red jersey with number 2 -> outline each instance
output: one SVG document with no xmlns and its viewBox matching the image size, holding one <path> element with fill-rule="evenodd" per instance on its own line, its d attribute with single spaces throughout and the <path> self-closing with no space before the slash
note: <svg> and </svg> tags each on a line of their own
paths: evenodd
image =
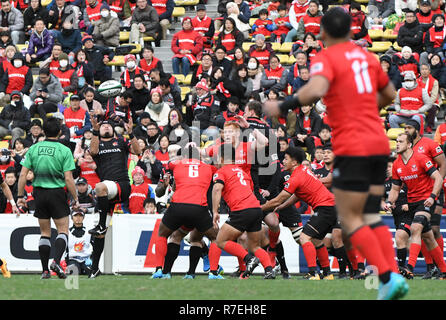
<svg viewBox="0 0 446 320">
<path fill-rule="evenodd" d="M 307 167 L 300 165 L 294 170 L 286 184 L 283 190 L 295 195 L 314 209 L 321 206 L 335 206 L 335 200 L 334 196 L 314 175 Z"/>
<path fill-rule="evenodd" d="M 226 165 L 219 169 L 213 178 L 214 183 L 222 183 L 224 186 L 222 193 L 223 198 L 230 208 L 231 212 L 254 208 L 260 208 L 260 204 L 259 202 L 252 192 L 253 188 L 253 183 L 251 177 L 237 165 L 233 164 L 230 165 Z"/>
<path fill-rule="evenodd" d="M 394 184 L 398 184 L 405 183 L 408 189 L 407 193 L 408 203 L 412 203 L 426 200 L 431 194 L 433 189 L 434 181 L 430 176 L 432 172 L 436 170 L 433 161 L 426 156 L 425 155 L 414 152 L 406 165 L 400 156 L 393 162 L 392 179 Z"/>
<path fill-rule="evenodd" d="M 390 151 L 388 139 L 385 135 L 379 113 L 377 101 L 377 91 L 386 87 L 389 81 L 388 75 L 382 69 L 378 59 L 350 41 L 331 46 L 320 52 L 312 58 L 311 69 L 311 76 L 321 75 L 330 82 L 329 90 L 324 97 L 328 118 L 333 131 L 333 152 L 339 156 L 361 156 L 388 155 Z"/>
<path fill-rule="evenodd" d="M 212 178 L 217 169 L 213 166 L 204 163 L 199 160 L 193 159 L 184 159 L 171 162 L 168 165 L 169 169 L 172 170 L 175 181 L 175 190 L 171 202 L 177 203 L 194 204 L 202 206 L 207 206 L 207 192 L 212 181 Z"/>
</svg>

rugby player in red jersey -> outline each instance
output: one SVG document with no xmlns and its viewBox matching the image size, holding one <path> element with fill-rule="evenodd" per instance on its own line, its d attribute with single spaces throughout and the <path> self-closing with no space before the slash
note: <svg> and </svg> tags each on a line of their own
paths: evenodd
<svg viewBox="0 0 446 320">
<path fill-rule="evenodd" d="M 322 269 L 329 268 L 329 261 L 327 249 L 323 245 L 323 240 L 325 236 L 337 222 L 337 216 L 335 206 L 335 199 L 333 195 L 313 174 L 310 170 L 301 164 L 306 158 L 305 153 L 301 148 L 289 147 L 285 152 L 285 156 L 283 162 L 284 168 L 292 174 L 285 187 L 278 196 L 262 205 L 262 210 L 267 211 L 272 210 L 276 208 L 280 210 L 295 202 L 294 199 L 300 199 L 312 207 L 315 212 L 304 227 L 300 236 L 300 241 L 309 269 L 309 273 L 306 278 L 310 280 L 320 280 L 320 276 L 316 271 L 316 258 L 317 254 L 316 247 L 323 246 L 326 254 L 318 256 Z M 328 275 L 323 279 L 333 279 L 333 275 Z"/>
<path fill-rule="evenodd" d="M 256 128 L 249 131 L 254 140 L 246 142 L 241 141 L 242 135 L 241 127 L 249 128 L 249 123 L 242 117 L 238 117 L 240 124 L 235 121 L 228 121 L 224 124 L 223 135 L 223 141 L 224 143 L 232 145 L 235 150 L 235 164 L 237 165 L 251 177 L 251 169 L 255 160 L 254 153 L 264 148 L 268 145 L 268 138 Z M 279 220 L 273 212 L 266 212 L 263 218 L 264 222 L 269 226 L 269 232 L 270 246 L 274 247 L 279 237 L 280 231 Z M 202 155 L 206 155 L 216 159 L 219 149 L 222 144 L 222 142 L 218 142 L 206 149 L 202 150 Z M 240 268 L 245 268 L 241 264 Z"/>
<path fill-rule="evenodd" d="M 219 248 L 244 261 L 246 265 L 246 270 L 240 276 L 241 279 L 248 278 L 257 265 L 261 263 L 265 271 L 264 279 L 276 279 L 268 253 L 260 247 L 262 225 L 261 224 L 263 216 L 259 201 L 254 195 L 252 189 L 252 180 L 250 176 L 235 163 L 235 159 L 236 151 L 231 144 L 223 144 L 219 150 L 219 162 L 221 167 L 213 177 L 214 184 L 212 193 L 213 217 L 215 228 L 220 220 L 218 211 L 222 197 L 228 205 L 230 210 L 229 217 L 220 229 L 218 233 L 216 242 Z M 235 241 L 246 231 L 247 232 L 248 244 L 248 252 L 242 246 Z"/>
<path fill-rule="evenodd" d="M 446 279 L 446 264 L 444 260 L 442 251 L 435 240 L 430 224 L 430 218 L 435 209 L 435 201 L 442 187 L 443 179 L 432 161 L 426 156 L 416 152 L 412 149 L 413 141 L 411 136 L 406 133 L 398 134 L 396 150 L 399 156 L 393 164 L 392 175 L 392 188 L 390 192 L 386 206 L 386 210 L 389 210 L 394 204 L 398 197 L 401 186 L 404 183 L 407 187 L 407 196 L 409 208 L 408 214 L 414 215 L 410 228 L 411 236 L 411 243 L 409 253 L 409 260 L 404 275 L 408 278 L 413 278 L 413 271 L 417 261 L 421 248 L 422 237 L 430 254 L 440 270 L 443 274 L 441 279 Z"/>
<path fill-rule="evenodd" d="M 426 137 L 422 137 L 420 134 L 420 125 L 416 120 L 411 120 L 406 123 L 405 132 L 411 135 L 413 140 L 413 151 L 419 153 L 426 155 L 433 162 L 444 179 L 446 175 L 446 158 L 440 145 L 433 140 Z M 439 246 L 441 251 L 443 252 L 443 247 L 444 241 L 440 229 L 440 224 L 444 200 L 444 193 L 442 188 L 436 202 L 435 210 L 431 217 L 430 223 L 434 237 Z M 433 260 L 428 251 L 423 240 L 421 246 L 421 251 L 425 259 L 427 266 L 427 271 L 423 278 L 424 279 L 432 278 L 433 275 L 438 272 L 438 269 L 434 267 Z"/>
<path fill-rule="evenodd" d="M 172 171 L 175 178 L 175 191 L 172 197 L 170 205 L 159 226 L 158 238 L 155 244 L 156 256 L 166 256 L 163 269 L 157 270 L 152 276 L 152 278 L 171 278 L 171 269 L 176 256 L 172 255 L 166 255 L 168 249 L 167 238 L 176 230 L 180 227 L 184 226 L 190 229 L 196 228 L 201 233 L 209 238 L 212 242 L 209 250 L 209 254 L 211 269 L 217 270 L 219 254 L 215 255 L 214 250 L 221 251 L 214 244 L 218 230 L 214 228 L 212 217 L 208 209 L 207 192 L 211 184 L 213 175 L 217 170 L 215 167 L 204 163 L 199 160 L 199 150 L 193 147 L 189 146 L 182 151 L 183 159 L 174 161 L 168 163 L 168 167 Z M 190 259 L 192 266 L 197 264 L 201 256 L 202 252 L 201 246 L 191 246 L 190 253 Z M 215 265 L 214 257 L 217 257 L 217 264 Z M 202 241 L 198 238 L 196 242 Z"/>
<path fill-rule="evenodd" d="M 321 37 L 327 48 L 312 58 L 311 69 L 311 77 L 308 83 L 299 89 L 295 96 L 279 105 L 273 102 L 265 104 L 265 111 L 272 116 L 302 106 L 311 104 L 323 97 L 327 110 L 328 119 L 333 131 L 333 150 L 336 156 L 333 174 L 333 190 L 340 222 L 342 227 L 353 246 L 365 257 L 369 265 L 377 266 L 380 282 L 378 299 L 399 299 L 408 293 L 408 284 L 398 272 L 391 234 L 379 215 L 382 194 L 384 194 L 384 182 L 386 175 L 387 158 L 390 152 L 388 140 L 384 132 L 378 111 L 392 102 L 395 96 L 395 89 L 375 57 L 350 41 L 351 17 L 341 8 L 336 7 L 329 10 L 323 17 L 321 21 L 322 30 Z"/>
</svg>

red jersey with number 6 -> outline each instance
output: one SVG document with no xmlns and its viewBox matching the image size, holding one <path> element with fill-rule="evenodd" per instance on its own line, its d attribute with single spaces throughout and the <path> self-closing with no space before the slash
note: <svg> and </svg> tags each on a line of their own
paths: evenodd
<svg viewBox="0 0 446 320">
<path fill-rule="evenodd" d="M 294 170 L 286 184 L 283 190 L 291 194 L 295 194 L 298 198 L 306 203 L 310 206 L 315 210 L 317 207 L 324 206 L 335 206 L 335 200 L 334 196 L 313 174 L 307 167 L 300 165 Z"/>
<path fill-rule="evenodd" d="M 436 169 L 432 160 L 425 155 L 414 152 L 407 163 L 405 164 L 400 155 L 398 157 L 393 163 L 392 176 L 392 183 L 398 185 L 406 184 L 408 190 L 407 195 L 408 203 L 413 203 L 426 200 L 431 194 L 433 189 L 434 181 L 430 176 Z"/>
<path fill-rule="evenodd" d="M 389 82 L 388 76 L 382 69 L 378 59 L 350 41 L 331 46 L 320 52 L 312 58 L 311 69 L 311 76 L 321 75 L 329 81 L 329 89 L 324 97 L 324 101 L 327 108 L 328 119 L 333 130 L 333 152 L 339 156 L 363 156 L 388 155 L 390 151 L 388 139 L 385 134 L 378 110 L 377 92 L 387 86 Z"/>
<path fill-rule="evenodd" d="M 254 208 L 260 208 L 260 204 L 259 202 L 252 192 L 253 188 L 253 183 L 251 177 L 242 169 L 238 165 L 233 164 L 229 165 L 226 165 L 219 169 L 213 178 L 214 183 L 220 183 L 224 185 L 224 188 L 222 192 L 222 196 L 230 208 L 231 212 Z"/>
<path fill-rule="evenodd" d="M 168 165 L 169 169 L 172 170 L 175 181 L 175 191 L 170 202 L 177 203 L 194 204 L 202 206 L 207 206 L 207 192 L 212 181 L 213 174 L 218 170 L 215 167 L 204 163 L 199 160 L 193 159 L 184 159 L 171 162 Z"/>
</svg>

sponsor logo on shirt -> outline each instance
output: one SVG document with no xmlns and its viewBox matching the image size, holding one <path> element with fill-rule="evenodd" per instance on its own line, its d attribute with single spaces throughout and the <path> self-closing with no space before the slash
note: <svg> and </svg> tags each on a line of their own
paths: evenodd
<svg viewBox="0 0 446 320">
<path fill-rule="evenodd" d="M 311 67 L 311 74 L 319 73 L 323 71 L 323 64 L 322 62 L 318 62 L 314 64 Z"/>
</svg>

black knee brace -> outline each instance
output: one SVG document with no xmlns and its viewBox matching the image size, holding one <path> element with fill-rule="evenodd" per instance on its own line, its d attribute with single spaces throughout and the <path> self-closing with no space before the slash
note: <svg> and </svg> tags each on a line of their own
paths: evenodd
<svg viewBox="0 0 446 320">
<path fill-rule="evenodd" d="M 424 226 L 423 227 L 422 233 L 424 233 L 430 231 L 431 229 L 430 223 L 427 217 L 423 215 L 416 215 L 413 220 L 412 223 L 418 223 Z"/>
<path fill-rule="evenodd" d="M 364 208 L 363 214 L 364 213 L 365 214 L 376 213 L 374 214 L 379 213 L 379 212 L 381 208 L 381 204 L 382 196 L 370 195 L 367 198 Z"/>
</svg>

